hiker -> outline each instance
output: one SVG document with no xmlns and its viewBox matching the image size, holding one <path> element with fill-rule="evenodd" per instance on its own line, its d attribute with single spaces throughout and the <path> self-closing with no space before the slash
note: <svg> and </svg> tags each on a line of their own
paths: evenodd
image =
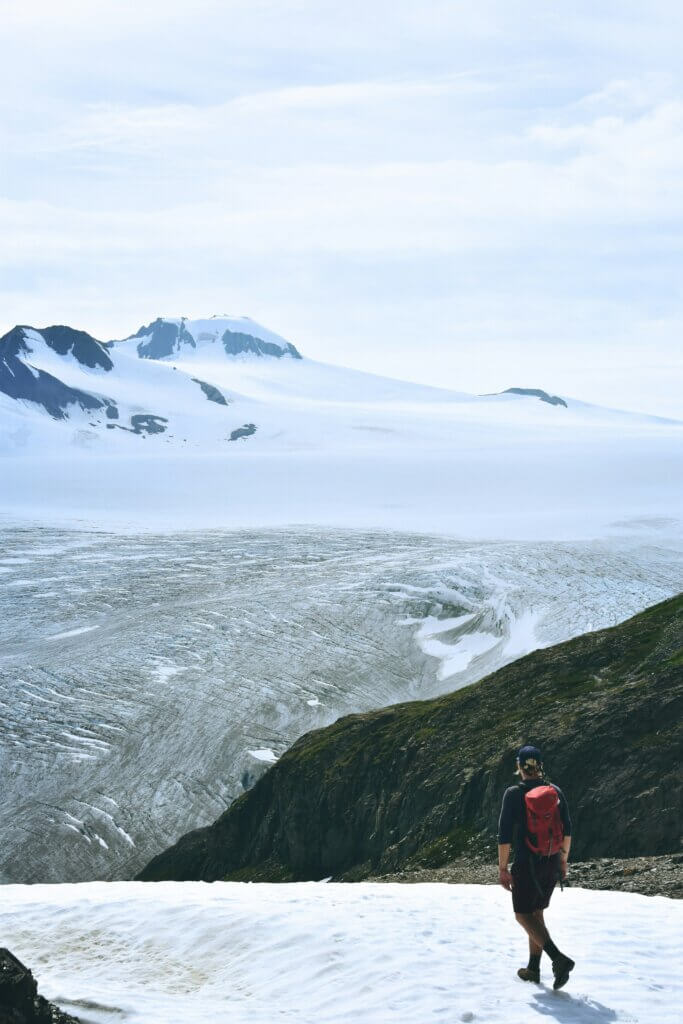
<svg viewBox="0 0 683 1024">
<path fill-rule="evenodd" d="M 554 990 L 561 989 L 567 982 L 575 962 L 559 951 L 548 933 L 543 916 L 558 878 L 563 881 L 567 873 L 567 863 L 571 842 L 571 820 L 566 799 L 558 787 L 544 780 L 542 754 L 535 746 L 525 745 L 518 751 L 516 774 L 522 777 L 520 784 L 508 788 L 504 794 L 498 828 L 499 882 L 506 890 L 511 891 L 515 917 L 529 936 L 529 961 L 527 966 L 519 969 L 517 974 L 524 981 L 540 982 L 540 964 L 543 951 L 550 957 L 554 976 Z M 514 840 L 514 861 L 510 871 L 508 865 L 512 841 Z"/>
</svg>

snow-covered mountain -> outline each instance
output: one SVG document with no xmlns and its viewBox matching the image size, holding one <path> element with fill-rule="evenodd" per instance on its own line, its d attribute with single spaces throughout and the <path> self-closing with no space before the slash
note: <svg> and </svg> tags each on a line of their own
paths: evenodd
<svg viewBox="0 0 683 1024">
<path fill-rule="evenodd" d="M 8 397 L 24 403 L 29 402 L 55 419 L 65 419 L 77 409 L 86 412 L 111 409 L 113 405 L 111 401 L 92 392 L 69 386 L 62 378 L 69 367 L 78 366 L 83 374 L 88 372 L 106 374 L 113 370 L 113 363 L 105 347 L 86 333 L 66 327 L 48 327 L 39 332 L 29 327 L 17 326 L 0 340 L 0 390 Z"/>
<path fill-rule="evenodd" d="M 192 421 L 195 436 L 209 440 L 226 435 L 227 423 L 224 412 L 218 416 L 216 406 L 224 410 L 232 403 L 221 389 L 168 361 L 173 352 L 183 357 L 214 348 L 215 340 L 221 339 L 220 351 L 211 351 L 211 358 L 229 358 L 227 336 L 231 336 L 232 356 L 249 352 L 252 358 L 293 357 L 294 349 L 263 338 L 227 330 L 224 321 L 194 322 L 192 335 L 182 321 L 158 320 L 123 342 L 102 343 L 85 333 L 66 327 L 51 327 L 39 331 L 29 327 L 16 327 L 0 341 L 0 392 L 15 401 L 15 419 L 23 418 L 24 429 L 17 436 L 5 431 L 6 440 L 26 445 L 34 432 L 44 441 L 46 433 L 46 416 L 78 430 L 70 440 L 94 441 L 97 433 L 121 431 L 138 435 L 173 434 L 174 427 Z M 220 324 L 214 339 L 196 326 L 212 322 Z"/>
<path fill-rule="evenodd" d="M 307 408 L 307 420 L 317 419 L 311 403 L 339 403 L 367 412 L 387 403 L 418 406 L 469 405 L 484 411 L 484 419 L 496 420 L 496 407 L 509 402 L 528 407 L 541 402 L 559 410 L 578 409 L 581 404 L 534 388 L 513 387 L 500 394 L 478 396 L 418 385 L 305 360 L 293 344 L 249 319 L 223 316 L 204 319 L 158 318 L 125 340 L 102 343 L 84 332 L 60 325 L 39 329 L 18 325 L 0 340 L 0 393 L 15 402 L 14 415 L 24 420 L 24 432 L 3 431 L 7 449 L 13 440 L 24 445 L 33 431 L 45 434 L 45 413 L 52 421 L 66 421 L 81 431 L 71 440 L 92 441 L 105 430 L 143 435 L 166 434 L 166 439 L 214 442 L 231 438 L 232 429 L 242 430 L 258 404 L 263 426 L 287 432 L 287 417 L 280 406 Z M 591 409 L 591 418 L 645 420 L 651 418 L 582 406 Z M 240 436 L 253 436 L 261 423 Z M 1 412 L 9 416 L 6 401 Z"/>
<path fill-rule="evenodd" d="M 5 451 L 30 445 L 32 437 L 43 451 L 51 439 L 83 445 L 95 443 L 107 430 L 117 437 L 121 431 L 142 436 L 165 435 L 164 441 L 209 445 L 251 436 L 262 426 L 281 436 L 290 426 L 291 406 L 312 401 L 359 402 L 471 400 L 475 398 L 306 361 L 291 343 L 247 318 L 215 317 L 207 319 L 159 318 L 124 340 L 102 343 L 84 332 L 63 326 L 40 329 L 17 326 L 0 340 L 0 394 L 14 401 L 0 405 Z M 56 420 L 67 430 L 54 430 Z M 277 405 L 290 407 L 288 413 Z M 262 422 L 252 422 L 256 414 Z"/>
<path fill-rule="evenodd" d="M 209 351 L 212 355 L 221 348 L 228 355 L 247 355 L 301 358 L 300 354 L 294 346 L 283 338 L 246 317 L 230 317 L 226 315 L 196 320 L 184 318 L 158 318 L 147 326 L 143 326 L 127 340 L 134 341 L 138 355 L 143 358 L 162 359 L 176 355 L 185 356 L 194 352 Z"/>
<path fill-rule="evenodd" d="M 182 526 L 280 525 L 289 523 L 390 527 L 487 535 L 562 536 L 593 535 L 596 521 L 673 512 L 683 425 L 652 417 L 596 407 L 534 387 L 513 387 L 504 393 L 478 396 L 396 380 L 304 358 L 293 344 L 247 318 L 222 316 L 204 319 L 158 318 L 125 339 L 105 343 L 70 327 L 16 327 L 0 340 L 0 455 L 5 456 L 0 512 L 53 518 Z M 550 524 L 539 531 L 539 515 Z"/>
</svg>

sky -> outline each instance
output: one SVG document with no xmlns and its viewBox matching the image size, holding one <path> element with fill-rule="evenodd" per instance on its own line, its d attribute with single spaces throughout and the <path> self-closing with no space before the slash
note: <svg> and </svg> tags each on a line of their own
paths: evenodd
<svg viewBox="0 0 683 1024">
<path fill-rule="evenodd" d="M 466 391 L 489 392 L 512 386 L 538 387 L 607 405 L 683 417 L 683 74 L 683 6 L 674 2 L 626 0 L 562 4 L 537 0 L 347 0 L 61 0 L 0 1 L 0 333 L 16 324 L 68 323 L 105 340 L 128 335 L 159 315 L 246 314 L 288 338 L 311 358 Z"/>
</svg>

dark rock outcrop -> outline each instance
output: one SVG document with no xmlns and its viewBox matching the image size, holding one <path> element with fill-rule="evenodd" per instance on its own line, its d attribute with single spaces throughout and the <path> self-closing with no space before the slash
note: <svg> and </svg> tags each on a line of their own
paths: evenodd
<svg viewBox="0 0 683 1024">
<path fill-rule="evenodd" d="M 30 970 L 23 965 L 9 950 L 0 947 L 0 1024 L 79 1024 L 78 1019 L 63 1012 L 38 994 L 36 982 Z"/>
<path fill-rule="evenodd" d="M 158 415 L 150 414 L 136 414 L 131 416 L 131 426 L 134 433 L 139 434 L 155 434 L 162 433 L 166 430 L 167 418 Z"/>
<path fill-rule="evenodd" d="M 221 405 L 226 406 L 229 404 L 220 390 L 212 384 L 205 382 L 197 378 L 191 378 L 193 382 L 197 383 L 208 400 Z"/>
<path fill-rule="evenodd" d="M 186 319 L 181 317 L 180 322 L 158 318 L 150 324 L 142 327 L 130 338 L 142 338 L 137 347 L 138 354 L 141 358 L 162 359 L 180 351 L 187 346 L 196 350 L 197 342 L 186 326 Z M 282 345 L 270 342 L 249 333 L 225 329 L 220 338 L 225 351 L 229 355 L 250 354 L 280 358 L 286 355 L 296 359 L 302 358 L 295 346 L 285 341 Z M 200 342 L 204 336 L 199 335 Z M 219 338 L 216 332 L 215 339 Z"/>
<path fill-rule="evenodd" d="M 521 658 L 474 685 L 434 700 L 409 703 L 343 718 L 331 726 L 305 735 L 211 826 L 186 834 L 175 846 L 154 858 L 139 876 L 142 880 L 185 879 L 301 880 L 329 877 L 356 879 L 418 865 L 437 867 L 465 854 L 491 854 L 502 792 L 513 780 L 515 750 L 528 741 L 544 749 L 550 778 L 560 783 L 568 797 L 574 820 L 573 856 L 578 860 L 607 856 L 628 857 L 675 852 L 679 846 L 682 788 L 680 762 L 683 691 L 683 595 L 659 604 L 613 628 L 589 634 Z"/>
<path fill-rule="evenodd" d="M 557 406 L 567 407 L 566 401 L 558 396 L 551 395 L 541 389 L 512 387 L 505 390 L 502 394 L 513 394 L 538 398 L 545 403 Z"/>
<path fill-rule="evenodd" d="M 290 343 L 281 346 L 246 333 L 233 331 L 226 329 L 222 337 L 224 348 L 228 355 L 233 355 L 249 353 L 261 356 L 266 355 L 278 358 L 288 355 L 296 359 L 302 358 L 295 346 Z"/>
<path fill-rule="evenodd" d="M 25 338 L 25 327 L 16 327 L 0 340 L 0 390 L 11 398 L 31 401 L 40 405 L 55 419 L 67 419 L 69 406 L 74 405 L 86 411 L 105 410 L 115 409 L 115 404 L 111 399 L 65 385 L 62 381 L 45 371 L 33 367 L 30 363 L 32 350 L 30 341 Z M 48 345 L 61 355 L 70 354 L 85 366 L 109 371 L 113 365 L 104 346 L 83 332 L 64 327 L 50 327 L 39 332 Z"/>
<path fill-rule="evenodd" d="M 53 326 L 37 330 L 48 346 L 60 355 L 71 355 L 82 365 L 92 369 L 98 368 L 107 372 L 112 370 L 113 364 L 105 345 L 83 331 L 73 329 L 67 326 Z"/>
<path fill-rule="evenodd" d="M 233 441 L 252 436 L 256 431 L 256 425 L 252 423 L 248 423 L 243 425 L 243 426 L 232 431 L 230 435 L 230 440 Z"/>
<path fill-rule="evenodd" d="M 117 423 L 109 423 L 106 425 L 108 429 L 118 429 L 140 435 L 145 436 L 149 434 L 157 434 L 165 432 L 168 419 L 164 417 L 152 414 L 135 414 L 130 417 L 131 426 L 127 427 Z"/>
<path fill-rule="evenodd" d="M 186 345 L 196 349 L 196 344 L 193 337 L 184 326 L 184 319 L 179 323 L 158 318 L 150 324 L 142 327 L 131 337 L 136 338 L 144 338 L 137 347 L 138 354 L 141 358 L 160 359 L 170 355 L 180 350 L 181 346 Z"/>
</svg>

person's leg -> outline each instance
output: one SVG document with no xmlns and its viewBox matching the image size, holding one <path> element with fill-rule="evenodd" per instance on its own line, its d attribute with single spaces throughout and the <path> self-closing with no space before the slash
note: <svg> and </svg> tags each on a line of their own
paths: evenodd
<svg viewBox="0 0 683 1024">
<path fill-rule="evenodd" d="M 543 951 L 543 947 L 529 935 L 529 944 L 530 956 L 536 956 L 540 957 Z M 533 917 L 539 922 L 541 927 L 545 930 L 547 935 L 547 929 L 545 925 L 542 908 L 533 912 Z"/>
<path fill-rule="evenodd" d="M 546 943 L 550 937 L 548 933 L 542 918 L 538 919 L 537 912 L 530 912 L 528 913 L 516 913 L 515 918 L 528 934 L 530 946 L 530 951 L 535 953 L 540 952 L 545 948 Z"/>
<path fill-rule="evenodd" d="M 540 965 L 543 951 L 541 946 L 529 936 L 528 938 L 529 948 L 529 960 L 526 968 L 522 968 L 517 974 L 524 980 L 540 982 Z M 542 911 L 536 911 L 535 916 L 540 913 L 542 920 Z"/>
<path fill-rule="evenodd" d="M 517 920 L 524 926 L 524 922 L 533 915 L 537 902 L 537 898 L 527 863 L 523 862 L 513 865 L 513 886 L 512 890 L 513 908 Z M 538 983 L 540 979 L 540 963 L 542 951 L 542 947 L 534 936 L 527 931 L 529 947 L 529 959 L 527 965 L 518 969 L 518 977 L 525 981 Z"/>
<path fill-rule="evenodd" d="M 527 932 L 529 945 L 529 960 L 527 966 L 519 969 L 517 973 L 521 980 L 540 983 L 540 964 L 543 947 L 539 941 L 538 928 L 538 919 L 535 912 L 523 913 L 518 912 L 514 915 L 518 921 Z"/>
<path fill-rule="evenodd" d="M 553 972 L 555 976 L 554 989 L 562 988 L 569 978 L 569 974 L 574 967 L 574 961 L 561 952 L 554 944 L 547 930 L 543 917 L 543 910 L 525 914 L 516 912 L 515 917 L 528 934 L 530 942 L 530 950 L 532 942 L 548 955 L 553 963 Z"/>
<path fill-rule="evenodd" d="M 560 952 L 551 939 L 544 921 L 543 910 L 547 907 L 554 888 L 556 879 L 552 864 L 543 865 L 525 864 L 518 867 L 516 872 L 513 864 L 513 907 L 516 919 L 526 932 L 529 938 L 530 957 L 529 966 L 518 971 L 518 975 L 525 980 L 538 981 L 540 977 L 540 957 L 542 952 L 546 952 L 552 962 L 555 979 L 554 988 L 561 988 L 566 984 L 570 972 L 575 966 L 573 961 Z"/>
</svg>

